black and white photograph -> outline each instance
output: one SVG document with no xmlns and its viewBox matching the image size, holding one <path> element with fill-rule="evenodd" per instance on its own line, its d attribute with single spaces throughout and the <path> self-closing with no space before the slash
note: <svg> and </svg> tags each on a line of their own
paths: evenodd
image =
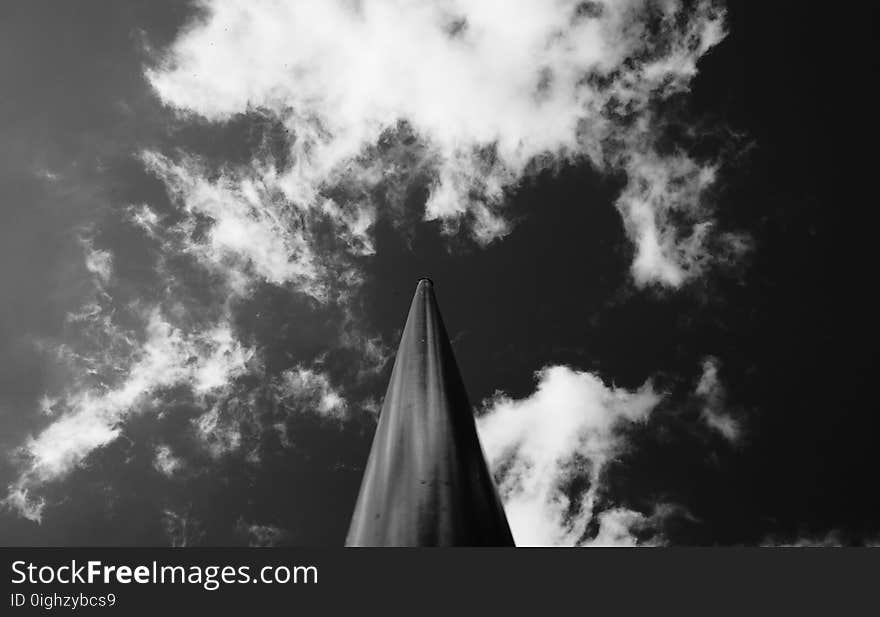
<svg viewBox="0 0 880 617">
<path fill-rule="evenodd" d="M 874 10 L 869 3 L 830 4 L 703 0 L 2 0 L 0 9 L 0 545 L 19 549 L 47 547 L 568 547 L 747 548 L 880 546 L 876 450 L 880 421 L 872 391 L 878 365 L 876 132 Z"/>
</svg>

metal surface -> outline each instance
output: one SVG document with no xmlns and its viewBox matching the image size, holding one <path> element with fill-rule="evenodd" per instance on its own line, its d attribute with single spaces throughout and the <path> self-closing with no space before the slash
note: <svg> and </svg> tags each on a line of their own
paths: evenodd
<svg viewBox="0 0 880 617">
<path fill-rule="evenodd" d="M 348 546 L 513 546 L 513 541 L 505 515 L 478 440 L 472 412 L 438 308 L 431 281 L 423 278 L 418 284 L 403 333 L 346 541 Z"/>
</svg>

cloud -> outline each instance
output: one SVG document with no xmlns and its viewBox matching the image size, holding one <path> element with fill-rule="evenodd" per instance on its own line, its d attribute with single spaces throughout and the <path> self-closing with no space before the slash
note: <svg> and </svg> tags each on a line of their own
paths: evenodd
<svg viewBox="0 0 880 617">
<path fill-rule="evenodd" d="M 210 408 L 192 420 L 195 437 L 214 460 L 241 450 L 245 452 L 247 461 L 258 463 L 265 430 L 269 429 L 277 435 L 283 447 L 291 446 L 288 434 L 288 421 L 297 414 L 308 413 L 337 421 L 343 421 L 349 418 L 349 404 L 339 388 L 333 385 L 328 374 L 317 363 L 311 367 L 300 365 L 284 370 L 278 376 L 260 375 L 260 379 L 268 382 L 268 387 L 239 388 L 223 397 L 219 397 Z"/>
<path fill-rule="evenodd" d="M 327 374 L 314 369 L 299 367 L 283 371 L 277 387 L 278 400 L 285 404 L 290 405 L 329 417 L 344 417 L 348 407 L 348 403 L 339 391 L 333 387 Z"/>
<path fill-rule="evenodd" d="M 215 394 L 236 375 L 244 372 L 253 351 L 242 346 L 231 336 L 228 323 L 192 333 L 184 332 L 169 323 L 159 308 L 153 308 L 146 317 L 145 340 L 126 355 L 116 355 L 114 346 L 107 347 L 102 358 L 83 358 L 87 376 L 96 377 L 92 384 L 86 378 L 64 393 L 55 407 L 61 407 L 50 424 L 28 439 L 16 452 L 21 466 L 19 477 L 9 488 L 4 504 L 15 509 L 29 519 L 39 521 L 43 503 L 31 495 L 43 485 L 61 479 L 82 464 L 91 452 L 112 442 L 120 436 L 123 423 L 132 415 L 151 408 L 153 396 L 163 389 L 181 385 L 188 386 L 197 397 Z M 124 336 L 129 343 L 134 334 L 121 335 L 111 330 L 102 334 Z M 107 316 L 95 315 L 101 324 Z M 114 380 L 112 375 L 121 371 L 122 376 Z M 119 364 L 129 362 L 127 369 Z"/>
<path fill-rule="evenodd" d="M 183 461 L 179 458 L 173 455 L 171 448 L 168 445 L 162 444 L 156 447 L 153 463 L 153 467 L 162 474 L 168 477 L 173 477 L 184 465 Z"/>
<path fill-rule="evenodd" d="M 112 275 L 113 265 L 112 253 L 108 251 L 96 249 L 90 239 L 83 239 L 82 243 L 86 252 L 85 263 L 86 269 L 93 275 L 103 284 L 108 283 Z"/>
<path fill-rule="evenodd" d="M 207 449 L 213 458 L 217 458 L 238 450 L 242 443 L 242 423 L 250 419 L 241 417 L 234 412 L 241 410 L 234 400 L 224 405 L 219 402 L 193 421 L 196 436 Z M 231 413 L 221 413 L 221 411 L 229 412 L 231 409 Z M 248 407 L 245 411 L 251 411 Z"/>
<path fill-rule="evenodd" d="M 309 411 L 338 421 L 348 417 L 349 404 L 341 388 L 319 364 L 328 352 L 342 353 L 343 372 L 355 374 L 359 383 L 376 376 L 391 354 L 380 338 L 369 333 L 348 300 L 361 282 L 357 265 L 349 258 L 372 250 L 357 239 L 359 223 L 336 210 L 300 211 L 276 196 L 269 170 L 261 180 L 251 168 L 212 174 L 199 162 L 184 156 L 177 162 L 148 151 L 142 158 L 150 171 L 164 182 L 177 211 L 163 212 L 143 203 L 125 208 L 126 221 L 152 239 L 158 285 L 138 287 L 137 282 L 114 276 L 115 255 L 90 236 L 81 238 L 84 268 L 92 280 L 81 307 L 68 313 L 60 340 L 40 341 L 40 348 L 56 359 L 62 377 L 54 391 L 46 392 L 35 402 L 41 417 L 36 429 L 13 453 L 18 472 L 1 504 L 36 522 L 42 520 L 45 488 L 66 478 L 73 470 L 87 465 L 90 454 L 118 440 L 130 419 L 150 411 L 160 418 L 184 399 L 202 410 L 188 425 L 212 461 L 244 449 L 250 462 L 258 462 L 264 425 L 260 410 L 287 430 L 282 420 L 293 411 Z M 307 296 L 309 310 L 321 312 L 322 323 L 339 320 L 338 341 L 331 336 L 318 360 L 297 357 L 298 350 L 283 342 L 283 353 L 293 364 L 264 371 L 264 355 L 278 352 L 271 340 L 250 336 L 244 344 L 237 329 L 236 307 L 267 285 L 284 289 L 295 297 Z M 211 463 L 171 453 L 170 446 L 159 446 L 152 465 L 168 478 L 184 465 Z M 294 311 L 285 317 L 292 328 L 307 328 Z M 255 374 L 259 381 L 240 379 Z M 261 398 L 267 390 L 274 398 Z"/>
<path fill-rule="evenodd" d="M 477 424 L 482 445 L 495 476 L 516 543 L 520 545 L 635 545 L 647 534 L 647 543 L 661 541 L 653 528 L 671 512 L 670 508 L 661 508 L 649 515 L 605 503 L 604 476 L 608 463 L 625 452 L 628 445 L 627 430 L 635 425 L 646 422 L 662 398 L 649 381 L 635 391 L 607 386 L 599 377 L 564 366 L 551 366 L 538 371 L 536 391 L 526 398 L 515 400 L 501 394 L 486 402 Z M 591 533 L 590 526 L 598 523 L 598 531 Z"/>
<path fill-rule="evenodd" d="M 703 361 L 701 377 L 694 392 L 678 402 L 657 391 L 650 380 L 634 391 L 606 384 L 598 375 L 564 366 L 548 366 L 536 373 L 536 391 L 522 399 L 513 399 L 501 393 L 484 402 L 477 419 L 478 433 L 496 480 L 517 545 L 562 546 L 637 546 L 666 544 L 664 530 L 671 519 L 698 521 L 682 505 L 668 501 L 656 501 L 648 511 L 640 511 L 616 502 L 609 489 L 611 463 L 630 453 L 632 431 L 654 419 L 658 406 L 691 408 L 694 399 L 699 406 L 699 416 L 672 413 L 659 420 L 667 431 L 693 435 L 692 428 L 668 423 L 674 418 L 703 424 L 732 444 L 740 443 L 743 433 L 743 424 L 726 409 L 726 393 L 718 375 L 720 361 L 712 356 Z"/>
<path fill-rule="evenodd" d="M 1 504 L 17 512 L 23 517 L 37 523 L 41 523 L 43 510 L 45 506 L 45 498 L 38 496 L 32 498 L 30 489 L 21 485 L 9 487 L 8 495 L 3 499 Z"/>
<path fill-rule="evenodd" d="M 162 180 L 184 218 L 160 228 L 160 216 L 145 205 L 131 211 L 132 220 L 164 243 L 166 252 L 192 254 L 204 266 L 223 277 L 230 291 L 240 296 L 248 295 L 256 281 L 279 285 L 290 285 L 320 301 L 328 301 L 331 286 L 357 285 L 357 270 L 344 264 L 345 254 L 358 255 L 373 253 L 372 246 L 364 231 L 373 222 L 366 212 L 348 210 L 327 201 L 311 210 L 283 198 L 277 174 L 273 167 L 256 162 L 252 165 L 223 169 L 219 175 L 203 162 L 189 156 L 175 162 L 155 152 L 144 152 L 142 157 L 147 169 Z M 320 228 L 322 224 L 332 225 L 332 235 Z"/>
<path fill-rule="evenodd" d="M 616 507 L 601 511 L 595 517 L 598 527 L 595 536 L 584 541 L 581 545 L 589 547 L 620 547 L 657 546 L 665 544 L 665 540 L 662 534 L 663 523 L 674 515 L 687 514 L 682 508 L 668 504 L 659 504 L 650 515 L 623 507 Z"/>
<path fill-rule="evenodd" d="M 347 232 L 350 246 L 363 254 L 370 253 L 370 228 L 378 216 L 399 214 L 400 206 L 390 203 L 408 194 L 406 187 L 423 181 L 428 191 L 422 217 L 440 221 L 450 233 L 463 226 L 483 245 L 506 235 L 513 226 L 505 213 L 505 196 L 528 175 L 563 163 L 588 161 L 601 172 L 624 175 L 626 184 L 616 203 L 636 252 L 631 270 L 636 284 L 677 286 L 748 247 L 744 238 L 732 232 L 718 232 L 707 193 L 716 180 L 720 160 L 702 160 L 680 144 L 668 147 L 671 120 L 658 104 L 688 91 L 700 58 L 724 38 L 724 11 L 712 1 L 622 0 L 603 2 L 524 0 L 512 4 L 493 0 L 417 3 L 401 1 L 254 3 L 214 0 L 204 2 L 205 13 L 184 31 L 145 75 L 162 101 L 182 114 L 221 123 L 243 113 L 269 114 L 287 129 L 285 164 L 274 170 L 253 162 L 249 176 L 240 170 L 212 185 L 181 181 L 179 171 L 155 156 L 147 160 L 176 191 L 185 184 L 187 208 L 206 211 L 215 221 L 202 248 L 208 261 L 232 254 L 247 260 L 256 273 L 272 281 L 315 278 L 314 265 L 292 217 L 278 212 L 323 213 Z"/>
<path fill-rule="evenodd" d="M 171 509 L 164 509 L 162 516 L 162 521 L 165 532 L 169 542 L 172 547 L 185 547 L 199 544 L 204 539 L 205 533 L 203 526 L 199 520 L 192 516 L 187 512 L 177 512 Z"/>
<path fill-rule="evenodd" d="M 703 361 L 702 374 L 696 388 L 695 393 L 701 405 L 701 420 L 710 428 L 718 433 L 731 443 L 736 443 L 741 440 L 743 432 L 742 422 L 732 415 L 726 408 L 726 391 L 718 376 L 720 364 L 716 357 L 708 357 Z"/>
<path fill-rule="evenodd" d="M 276 546 L 286 540 L 288 535 L 287 531 L 277 526 L 252 523 L 247 523 L 243 520 L 239 519 L 236 525 L 236 530 L 247 539 L 249 547 L 267 547 Z"/>
</svg>

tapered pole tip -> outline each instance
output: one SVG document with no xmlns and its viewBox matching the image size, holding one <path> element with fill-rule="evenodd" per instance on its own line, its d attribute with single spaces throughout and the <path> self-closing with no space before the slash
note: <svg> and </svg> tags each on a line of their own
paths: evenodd
<svg viewBox="0 0 880 617">
<path fill-rule="evenodd" d="M 476 430 L 473 414 L 429 278 L 419 279 L 402 334 L 346 540 L 347 546 L 513 546 L 513 541 L 505 513 L 483 454 Z"/>
</svg>

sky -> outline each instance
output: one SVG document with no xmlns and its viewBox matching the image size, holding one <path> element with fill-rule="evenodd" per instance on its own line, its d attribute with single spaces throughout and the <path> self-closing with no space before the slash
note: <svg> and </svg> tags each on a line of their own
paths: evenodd
<svg viewBox="0 0 880 617">
<path fill-rule="evenodd" d="M 880 423 L 870 402 L 877 331 L 869 154 L 876 126 L 863 88 L 875 67 L 867 65 L 873 14 L 702 0 L 541 0 L 272 2 L 94 0 L 75 4 L 37 1 L 0 6 L 0 188 L 0 545 L 342 545 L 417 278 L 430 275 L 473 408 L 478 430 L 517 544 L 562 546 L 709 545 L 872 545 L 880 542 L 880 507 L 870 455 Z"/>
</svg>

